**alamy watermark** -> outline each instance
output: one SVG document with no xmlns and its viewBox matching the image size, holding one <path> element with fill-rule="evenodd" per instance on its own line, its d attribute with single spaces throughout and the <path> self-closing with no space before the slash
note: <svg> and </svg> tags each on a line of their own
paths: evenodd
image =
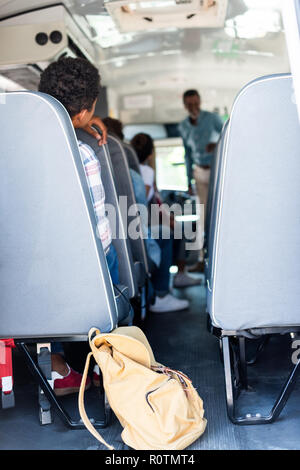
<svg viewBox="0 0 300 470">
<path fill-rule="evenodd" d="M 186 250 L 198 250 L 202 248 L 203 240 L 204 214 L 204 205 L 195 203 L 196 204 L 187 203 L 182 205 L 174 202 L 171 206 L 165 203 L 161 204 L 152 204 L 149 206 L 142 204 L 133 204 L 129 205 L 127 196 L 120 196 L 117 207 L 112 204 L 105 204 L 106 216 L 109 221 L 111 231 L 112 239 L 127 239 L 136 240 L 140 238 L 145 239 L 168 239 L 183 240 Z"/>
<path fill-rule="evenodd" d="M 300 339 L 296 339 L 298 340 L 294 340 L 291 347 L 292 347 L 293 350 L 295 350 L 292 355 L 292 362 L 295 366 L 300 360 Z"/>
</svg>

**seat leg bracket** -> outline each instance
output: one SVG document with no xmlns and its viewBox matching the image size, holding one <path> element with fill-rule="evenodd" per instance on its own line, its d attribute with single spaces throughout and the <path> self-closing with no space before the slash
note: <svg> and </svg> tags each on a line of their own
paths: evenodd
<svg viewBox="0 0 300 470">
<path fill-rule="evenodd" d="M 75 421 L 70 417 L 57 398 L 49 382 L 43 373 L 40 366 L 35 362 L 31 356 L 25 343 L 21 342 L 15 344 L 24 356 L 28 367 L 30 371 L 42 390 L 45 398 L 51 405 L 65 424 L 72 429 L 84 429 L 85 427 L 81 420 Z M 105 401 L 104 394 L 100 394 L 100 406 L 103 413 L 103 419 L 97 421 L 91 418 L 91 421 L 96 428 L 103 428 L 107 426 L 110 418 L 110 414 L 105 405 Z M 44 424 L 50 424 L 46 421 L 49 420 L 49 414 L 45 413 L 42 417 L 44 420 Z M 43 409 L 44 412 L 48 410 Z"/>
<path fill-rule="evenodd" d="M 233 383 L 232 370 L 230 352 L 230 338 L 225 336 L 222 339 L 223 355 L 225 379 L 227 410 L 229 418 L 234 424 L 245 425 L 270 424 L 277 420 L 280 414 L 287 402 L 295 386 L 300 370 L 300 359 L 294 366 L 287 380 L 277 398 L 269 415 L 263 416 L 259 413 L 252 414 L 248 413 L 244 416 L 236 417 L 236 402 L 234 394 Z M 244 376 L 243 385 L 247 384 L 247 380 Z M 243 347 L 242 349 L 242 355 L 243 353 Z"/>
</svg>

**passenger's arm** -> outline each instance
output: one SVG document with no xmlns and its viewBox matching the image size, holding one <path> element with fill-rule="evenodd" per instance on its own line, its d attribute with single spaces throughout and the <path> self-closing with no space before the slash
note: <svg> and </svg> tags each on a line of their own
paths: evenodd
<svg viewBox="0 0 300 470">
<path fill-rule="evenodd" d="M 89 122 L 84 128 L 85 131 L 94 137 L 95 137 L 98 142 L 99 146 L 100 146 L 107 143 L 107 128 L 99 117 L 95 116 L 93 116 L 93 117 Z M 95 126 L 99 128 L 102 133 L 102 135 L 98 132 L 91 126 Z"/>
<path fill-rule="evenodd" d="M 146 195 L 148 197 L 149 192 L 151 188 L 151 186 L 147 185 L 145 185 Z"/>
<path fill-rule="evenodd" d="M 150 190 L 154 187 L 154 176 L 155 176 L 153 168 L 148 165 L 145 164 L 140 166 L 141 170 L 142 177 L 144 182 L 146 191 L 147 198 L 148 200 L 148 195 Z"/>
<path fill-rule="evenodd" d="M 153 151 L 153 152 L 149 158 L 148 157 L 147 163 L 154 171 L 155 173 L 156 171 L 156 160 L 155 151 Z"/>
<path fill-rule="evenodd" d="M 223 126 L 223 122 L 221 118 L 215 112 L 214 115 L 214 130 L 220 134 L 222 130 Z M 206 147 L 206 152 L 210 153 L 214 152 L 215 148 L 217 147 L 217 143 L 210 142 Z"/>
</svg>

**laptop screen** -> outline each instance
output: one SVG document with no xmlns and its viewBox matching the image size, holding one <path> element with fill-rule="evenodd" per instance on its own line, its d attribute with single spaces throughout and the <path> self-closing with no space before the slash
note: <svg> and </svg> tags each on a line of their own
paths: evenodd
<svg viewBox="0 0 300 470">
<path fill-rule="evenodd" d="M 158 190 L 165 190 L 188 191 L 188 183 L 186 171 L 185 158 L 184 159 L 185 151 L 181 138 L 169 138 L 167 139 L 159 139 L 154 141 L 156 158 L 156 181 Z"/>
</svg>

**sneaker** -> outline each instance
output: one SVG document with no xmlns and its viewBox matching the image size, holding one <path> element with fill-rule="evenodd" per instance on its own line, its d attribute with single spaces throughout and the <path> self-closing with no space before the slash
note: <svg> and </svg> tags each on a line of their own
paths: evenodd
<svg viewBox="0 0 300 470">
<path fill-rule="evenodd" d="M 184 272 L 180 272 L 175 275 L 173 283 L 173 287 L 178 288 L 182 288 L 194 286 L 199 285 L 203 282 L 200 278 L 194 278 L 189 276 L 185 273 Z"/>
<path fill-rule="evenodd" d="M 55 371 L 52 371 L 52 380 L 54 380 L 54 392 L 56 396 L 62 396 L 78 392 L 79 391 L 82 378 L 81 374 L 75 371 L 67 365 L 69 370 L 68 374 L 64 377 Z M 91 385 L 91 381 L 89 377 L 87 377 L 86 385 L 85 390 L 87 390 Z"/>
<path fill-rule="evenodd" d="M 100 387 L 100 370 L 98 365 L 97 364 L 94 366 L 93 373 L 93 385 L 96 387 Z"/>
<path fill-rule="evenodd" d="M 159 297 L 157 296 L 154 304 L 149 307 L 150 312 L 157 313 L 171 312 L 176 311 L 183 310 L 189 308 L 189 301 L 176 298 L 170 294 L 167 294 L 167 295 L 163 297 Z"/>
</svg>

